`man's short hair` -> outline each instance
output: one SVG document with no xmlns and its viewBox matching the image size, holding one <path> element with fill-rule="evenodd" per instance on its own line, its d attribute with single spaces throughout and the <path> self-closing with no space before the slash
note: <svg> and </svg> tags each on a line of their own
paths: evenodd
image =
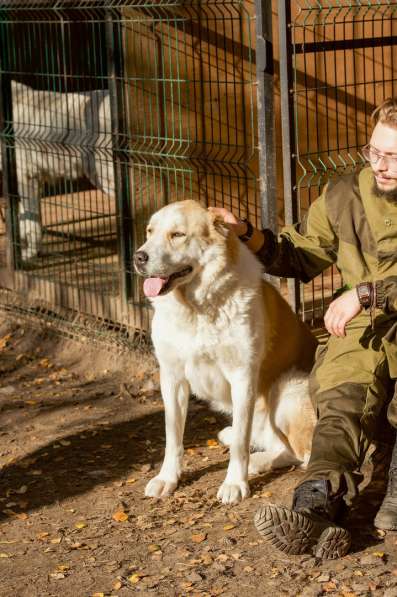
<svg viewBox="0 0 397 597">
<path fill-rule="evenodd" d="M 379 122 L 380 122 L 389 126 L 397 129 L 397 98 L 388 98 L 381 103 L 371 114 L 371 119 L 374 126 Z"/>
</svg>

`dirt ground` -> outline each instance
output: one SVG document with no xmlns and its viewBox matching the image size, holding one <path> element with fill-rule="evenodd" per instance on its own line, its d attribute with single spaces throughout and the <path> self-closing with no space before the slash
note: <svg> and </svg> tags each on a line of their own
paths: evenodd
<svg viewBox="0 0 397 597">
<path fill-rule="evenodd" d="M 292 489 L 302 476 L 299 470 L 277 471 L 250 480 L 252 496 L 237 506 L 225 507 L 216 501 L 216 491 L 224 476 L 228 457 L 227 449 L 217 443 L 216 434 L 227 421 L 192 399 L 185 438 L 185 474 L 176 495 L 162 501 L 144 498 L 144 486 L 159 467 L 164 449 L 164 424 L 157 369 L 150 354 L 119 355 L 58 337 L 48 330 L 33 328 L 26 324 L 0 322 L 0 329 L 0 597 L 59 597 L 124 596 L 134 593 L 173 596 L 239 596 L 244 592 L 251 597 L 273 595 L 305 596 L 336 595 L 347 597 L 362 595 L 397 596 L 397 535 L 376 532 L 371 523 L 382 495 L 384 456 L 365 466 L 367 484 L 370 473 L 375 477 L 370 487 L 364 488 L 347 523 L 353 534 L 352 552 L 337 562 L 319 562 L 309 555 L 288 557 L 264 544 L 251 523 L 258 506 L 269 502 L 289 504 Z"/>
</svg>

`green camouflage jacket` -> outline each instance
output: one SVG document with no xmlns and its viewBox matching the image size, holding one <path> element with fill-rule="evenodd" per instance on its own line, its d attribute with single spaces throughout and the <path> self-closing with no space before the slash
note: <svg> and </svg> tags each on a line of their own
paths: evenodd
<svg viewBox="0 0 397 597">
<path fill-rule="evenodd" d="M 392 371 L 392 377 L 397 375 L 397 203 L 378 196 L 373 192 L 374 180 L 372 171 L 369 166 L 358 173 L 332 178 L 320 196 L 310 207 L 304 222 L 283 228 L 278 238 L 269 230 L 264 231 L 266 242 L 258 254 L 259 259 L 263 262 L 268 273 L 279 276 L 297 278 L 304 282 L 311 280 L 332 264 L 336 264 L 343 278 L 344 284 L 354 287 L 360 282 L 366 281 L 377 282 L 377 286 L 384 297 L 382 309 L 377 310 L 375 322 L 388 328 L 384 341 Z"/>
</svg>

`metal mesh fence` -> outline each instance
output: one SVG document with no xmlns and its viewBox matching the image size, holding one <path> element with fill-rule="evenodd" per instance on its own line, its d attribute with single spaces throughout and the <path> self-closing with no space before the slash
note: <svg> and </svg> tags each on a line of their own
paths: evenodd
<svg viewBox="0 0 397 597">
<path fill-rule="evenodd" d="M 259 198 L 259 157 L 258 122 L 268 106 L 257 106 L 258 64 L 263 58 L 256 46 L 255 21 L 263 1 L 158 0 L 146 1 L 59 0 L 56 4 L 43 0 L 13 0 L 0 7 L 0 102 L 2 151 L 9 202 L 8 209 L 0 202 L 0 284 L 24 292 L 26 299 L 73 311 L 94 315 L 99 322 L 117 322 L 130 328 L 147 329 L 150 314 L 131 266 L 132 253 L 143 241 L 145 224 L 151 213 L 168 202 L 191 197 L 208 204 L 223 205 L 259 224 L 261 209 Z M 278 14 L 273 13 L 274 28 L 279 19 L 279 57 L 281 94 L 275 79 L 276 123 L 290 130 L 290 145 L 283 140 L 284 160 L 277 160 L 279 179 L 283 161 L 285 210 L 279 204 L 279 223 L 301 220 L 329 177 L 363 167 L 360 149 L 370 135 L 369 115 L 377 103 L 396 92 L 396 5 L 385 0 L 363 2 L 339 0 L 325 2 L 278 0 Z M 308 322 L 321 317 L 335 288 L 341 284 L 337 272 L 328 272 L 304 287 L 295 285 L 290 294 Z M 4 214 L 7 218 L 9 244 L 6 240 Z"/>
<path fill-rule="evenodd" d="M 397 7 L 395 2 L 384 1 L 368 2 L 336 0 L 324 2 L 304 1 L 278 3 L 287 15 L 283 41 L 289 49 L 289 78 L 288 83 L 290 116 L 293 124 L 291 154 L 292 190 L 291 195 L 297 206 L 294 217 L 303 217 L 312 201 L 319 195 L 325 183 L 333 176 L 361 168 L 365 163 L 359 149 L 368 142 L 371 133 L 370 116 L 373 110 L 382 100 L 397 94 L 397 78 L 395 68 L 397 61 Z M 334 290 L 340 286 L 341 282 L 336 272 L 327 272 L 312 283 L 301 289 L 302 308 L 308 321 L 321 316 Z"/>
<path fill-rule="evenodd" d="M 8 262 L 15 271 L 12 286 L 28 292 L 30 297 L 136 327 L 146 327 L 149 314 L 131 266 L 132 253 L 143 241 L 145 223 L 152 212 L 171 201 L 192 197 L 206 204 L 226 205 L 238 214 L 256 219 L 260 216 L 257 185 L 258 165 L 256 130 L 255 12 L 253 2 L 180 2 L 175 0 L 116 2 L 100 2 L 95 0 L 50 2 L 15 0 L 0 8 L 0 54 L 3 115 L 2 139 L 9 200 L 7 215 L 11 241 L 8 247 Z M 0 253 L 5 266 L 6 249 Z"/>
</svg>

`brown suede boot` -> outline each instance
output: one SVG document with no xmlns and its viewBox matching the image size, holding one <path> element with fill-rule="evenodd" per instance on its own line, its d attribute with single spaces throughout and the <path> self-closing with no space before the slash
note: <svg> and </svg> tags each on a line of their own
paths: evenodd
<svg viewBox="0 0 397 597">
<path fill-rule="evenodd" d="M 389 468 L 389 480 L 385 496 L 381 506 L 375 518 L 374 523 L 375 527 L 382 530 L 397 530 L 397 438 L 394 445 L 394 446 Z"/>
<path fill-rule="evenodd" d="M 335 495 L 331 494 L 329 480 L 308 480 L 295 489 L 292 509 L 273 505 L 266 506 L 257 512 L 255 518 L 255 525 L 260 534 L 270 543 L 287 554 L 297 554 L 312 553 L 315 557 L 323 559 L 335 559 L 341 557 L 347 553 L 350 547 L 351 541 L 350 533 L 344 528 L 337 526 L 334 522 L 344 505 L 343 495 L 346 491 L 342 491 Z"/>
</svg>

